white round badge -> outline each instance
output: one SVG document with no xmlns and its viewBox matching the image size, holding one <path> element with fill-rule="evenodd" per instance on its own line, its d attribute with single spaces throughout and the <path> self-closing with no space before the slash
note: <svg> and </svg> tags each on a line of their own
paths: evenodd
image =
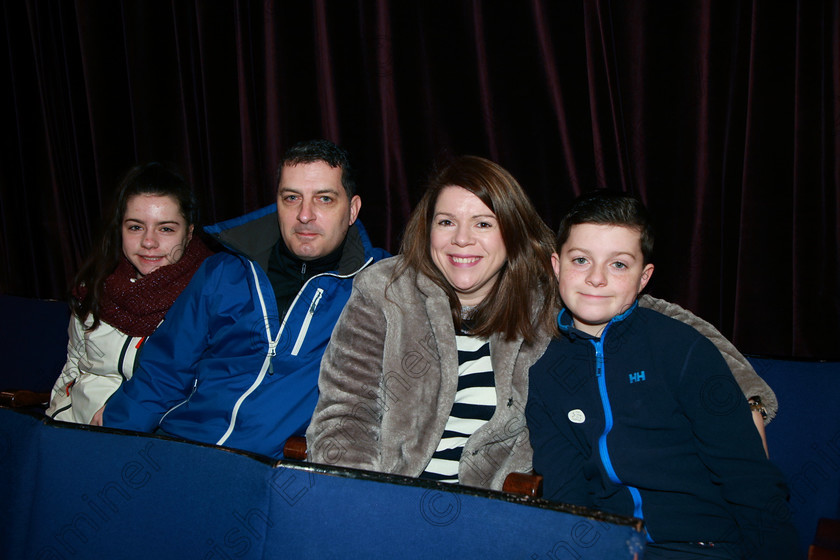
<svg viewBox="0 0 840 560">
<path fill-rule="evenodd" d="M 579 424 L 585 422 L 585 415 L 582 410 L 578 409 L 574 409 L 568 413 L 568 418 L 571 422 Z"/>
</svg>

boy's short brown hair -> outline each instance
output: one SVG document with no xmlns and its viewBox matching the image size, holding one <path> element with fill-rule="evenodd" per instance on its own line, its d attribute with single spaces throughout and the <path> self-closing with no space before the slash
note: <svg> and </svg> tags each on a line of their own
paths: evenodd
<svg viewBox="0 0 840 560">
<path fill-rule="evenodd" d="M 560 252 L 563 245 L 568 239 L 572 226 L 587 223 L 628 227 L 639 231 L 644 264 L 652 263 L 654 244 L 654 229 L 648 212 L 643 203 L 638 198 L 619 192 L 600 189 L 582 195 L 577 198 L 561 221 L 556 238 L 556 251 Z"/>
</svg>

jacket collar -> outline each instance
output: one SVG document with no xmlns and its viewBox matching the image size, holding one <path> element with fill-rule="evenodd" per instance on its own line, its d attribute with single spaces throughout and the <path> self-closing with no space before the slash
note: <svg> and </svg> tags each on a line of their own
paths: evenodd
<svg viewBox="0 0 840 560">
<path fill-rule="evenodd" d="M 599 338 L 584 332 L 574 327 L 572 315 L 566 308 L 563 308 L 558 315 L 557 319 L 557 323 L 561 333 L 573 340 L 576 338 L 587 339 L 597 339 Z M 605 333 L 614 325 L 622 322 L 629 317 L 634 310 L 638 307 L 638 298 L 626 311 L 614 317 L 601 332 Z"/>
<path fill-rule="evenodd" d="M 230 250 L 257 262 L 267 272 L 270 256 L 275 245 L 280 239 L 280 228 L 277 220 L 276 203 L 236 218 L 205 227 L 204 231 Z M 363 225 L 358 219 L 348 230 L 344 248 L 337 270 L 338 275 L 352 275 L 365 265 L 369 256 L 372 256 L 372 246 Z"/>
</svg>

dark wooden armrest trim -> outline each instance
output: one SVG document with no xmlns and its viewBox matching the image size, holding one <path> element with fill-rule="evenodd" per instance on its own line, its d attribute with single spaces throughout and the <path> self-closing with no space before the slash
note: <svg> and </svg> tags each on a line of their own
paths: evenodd
<svg viewBox="0 0 840 560">
<path fill-rule="evenodd" d="M 520 473 L 513 472 L 507 476 L 503 485 L 503 491 L 510 493 L 532 498 L 540 498 L 542 493 L 543 476 L 538 474 Z M 307 445 L 306 438 L 302 436 L 291 436 L 286 440 L 283 450 L 283 454 L 285 459 L 305 461 L 307 458 Z"/>
<path fill-rule="evenodd" d="M 810 545 L 808 552 L 808 560 L 840 560 L 840 551 L 827 549 L 816 545 Z"/>
<path fill-rule="evenodd" d="M 542 496 L 543 476 L 538 474 L 513 472 L 508 475 L 505 480 L 503 486 L 503 491 L 532 498 L 538 498 Z"/>
<path fill-rule="evenodd" d="M 840 559 L 840 519 L 819 518 L 815 536 L 808 552 L 808 560 L 836 560 Z"/>
<path fill-rule="evenodd" d="M 302 436 L 292 436 L 287 439 L 284 445 L 283 452 L 284 458 L 289 459 L 305 461 L 307 457 L 307 445 L 306 438 Z"/>
<path fill-rule="evenodd" d="M 15 391 L 4 391 L 0 392 L 0 405 L 11 408 L 44 407 L 49 402 L 50 394 L 25 390 L 17 390 Z"/>
</svg>

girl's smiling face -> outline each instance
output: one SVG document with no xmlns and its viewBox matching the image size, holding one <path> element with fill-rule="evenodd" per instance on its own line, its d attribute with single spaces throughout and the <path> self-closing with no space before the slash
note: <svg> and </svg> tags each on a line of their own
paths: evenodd
<svg viewBox="0 0 840 560">
<path fill-rule="evenodd" d="M 176 200 L 170 196 L 148 195 L 133 195 L 127 202 L 121 230 L 123 253 L 135 268 L 139 277 L 146 276 L 161 267 L 179 262 L 193 234 L 193 225 L 187 226 L 186 221 Z"/>
</svg>

